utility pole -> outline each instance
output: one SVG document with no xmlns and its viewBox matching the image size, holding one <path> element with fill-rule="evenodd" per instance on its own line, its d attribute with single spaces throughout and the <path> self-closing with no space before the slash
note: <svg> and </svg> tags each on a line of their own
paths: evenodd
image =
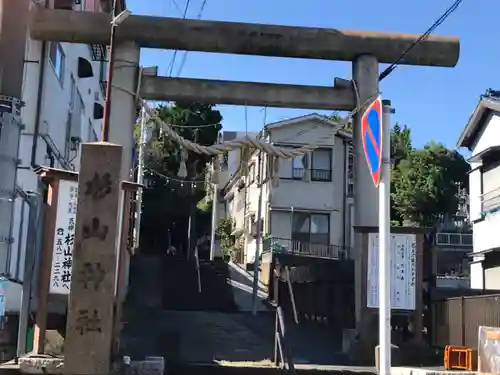
<svg viewBox="0 0 500 375">
<path fill-rule="evenodd" d="M 210 254 L 210 260 L 213 261 L 215 256 L 215 240 L 216 238 L 215 234 L 217 226 L 217 222 L 218 200 L 218 187 L 217 183 L 211 183 L 213 191 L 212 206 L 212 224 L 211 231 Z"/>
<path fill-rule="evenodd" d="M 140 232 L 142 213 L 142 204 L 143 190 L 142 186 L 144 182 L 144 170 L 145 148 L 147 142 L 146 135 L 147 128 L 146 125 L 146 112 L 144 106 L 142 106 L 141 111 L 140 134 L 138 153 L 137 183 L 141 185 L 138 189 L 136 195 L 136 206 L 134 238 L 134 248 L 137 249 L 139 248 L 140 240 Z"/>
<path fill-rule="evenodd" d="M 212 224 L 211 229 L 210 250 L 210 261 L 213 261 L 215 257 L 215 250 L 216 232 L 218 221 L 218 211 L 219 191 L 220 171 L 215 171 L 214 169 L 212 176 L 216 173 L 219 177 L 215 183 L 209 182 L 211 185 L 213 190 L 212 199 L 212 219 L 211 217 Z M 214 168 L 220 168 L 220 164 L 214 160 L 212 164 Z M 220 141 L 219 136 L 217 142 L 218 144 Z"/>
<path fill-rule="evenodd" d="M 114 46 L 116 29 L 124 20 L 130 16 L 130 11 L 126 9 L 119 14 L 117 14 L 117 8 L 118 2 L 117 0 L 113 0 L 112 11 L 112 19 L 109 40 L 109 59 L 107 67 L 106 86 L 105 102 L 104 104 L 102 130 L 102 142 L 108 142 L 109 138 L 111 109 L 111 96 L 113 84 L 113 71 L 115 59 L 115 50 Z"/>
<path fill-rule="evenodd" d="M 188 240 L 187 253 L 186 255 L 188 262 L 191 258 L 192 253 L 196 246 L 196 203 L 193 198 L 195 193 L 194 190 L 194 184 L 192 181 L 190 186 L 191 194 L 191 199 L 189 211 L 188 227 L 188 231 L 187 235 Z"/>
<path fill-rule="evenodd" d="M 382 119 L 382 161 L 381 178 L 378 189 L 379 197 L 379 305 L 379 375 L 390 375 L 391 361 L 391 278 L 386 275 L 391 275 L 390 224 L 390 148 L 390 115 L 392 112 L 390 100 L 383 100 Z"/>
<path fill-rule="evenodd" d="M 102 141 L 106 143 L 109 139 L 109 137 L 111 106 L 111 98 L 112 88 L 113 74 L 114 56 L 114 52 L 115 32 L 117 27 L 116 23 L 112 22 L 111 25 L 110 35 L 109 52 L 109 59 L 107 67 L 105 104 L 104 102 L 102 129 Z M 112 14 L 113 20 L 117 17 L 117 0 L 113 0 L 112 10 Z"/>
<path fill-rule="evenodd" d="M 29 317 L 31 309 L 31 301 L 32 287 L 35 267 L 35 263 L 37 258 L 37 251 L 40 235 L 40 229 L 41 197 L 38 193 L 30 192 L 26 194 L 29 208 L 28 229 L 29 236 L 27 240 L 24 267 L 24 273 L 22 286 L 21 303 L 19 318 L 17 349 L 17 358 L 27 353 L 27 334 Z"/>
<path fill-rule="evenodd" d="M 259 191 L 257 213 L 256 245 L 255 249 L 254 270 L 253 284 L 252 307 L 252 312 L 255 316 L 257 312 L 258 290 L 259 271 L 260 263 L 261 234 L 262 220 L 261 216 L 262 214 L 263 182 L 263 175 L 264 167 L 263 169 L 262 151 L 259 151 L 258 160 L 258 177 L 257 184 L 258 182 Z"/>
</svg>

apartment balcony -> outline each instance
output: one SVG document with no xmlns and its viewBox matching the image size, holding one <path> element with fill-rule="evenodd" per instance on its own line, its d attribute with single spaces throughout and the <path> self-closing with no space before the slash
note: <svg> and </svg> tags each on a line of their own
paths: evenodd
<svg viewBox="0 0 500 375">
<path fill-rule="evenodd" d="M 483 215 L 490 214 L 496 212 L 500 210 L 500 187 L 495 189 L 481 195 L 480 200 L 481 198 L 481 211 Z"/>
<path fill-rule="evenodd" d="M 436 275 L 436 287 L 441 288 L 464 289 L 470 288 L 470 276 L 454 275 Z"/>
<path fill-rule="evenodd" d="M 328 182 L 332 181 L 332 170 L 324 169 L 312 169 L 296 168 L 292 168 L 292 180 L 305 180 L 307 179 L 311 181 L 317 181 Z"/>
<path fill-rule="evenodd" d="M 286 254 L 318 258 L 341 260 L 351 259 L 351 248 L 337 245 L 328 245 L 311 243 L 288 239 L 273 237 L 268 237 L 263 240 L 263 252 L 272 252 L 276 254 Z"/>
<path fill-rule="evenodd" d="M 435 240 L 435 244 L 438 246 L 451 247 L 462 248 L 469 247 L 471 248 L 473 244 L 473 237 L 472 233 L 457 233 L 437 232 Z"/>
</svg>

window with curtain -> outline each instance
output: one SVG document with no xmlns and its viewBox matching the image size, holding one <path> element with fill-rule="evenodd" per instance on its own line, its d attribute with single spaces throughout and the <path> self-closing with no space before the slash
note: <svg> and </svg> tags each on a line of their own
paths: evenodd
<svg viewBox="0 0 500 375">
<path fill-rule="evenodd" d="M 305 172 L 307 168 L 307 155 L 301 155 L 303 156 L 294 157 L 292 160 L 292 178 L 295 179 L 303 179 Z"/>
<path fill-rule="evenodd" d="M 308 167 L 307 155 L 302 156 L 284 159 L 279 159 L 280 164 L 279 173 L 280 178 L 302 180 L 305 174 L 305 171 Z"/>
<path fill-rule="evenodd" d="M 292 228 L 292 241 L 296 241 L 304 243 L 320 244 L 327 245 L 329 244 L 329 214 L 295 212 L 293 213 Z"/>
<path fill-rule="evenodd" d="M 332 181 L 332 149 L 317 149 L 312 152 L 311 165 L 311 181 Z"/>
</svg>

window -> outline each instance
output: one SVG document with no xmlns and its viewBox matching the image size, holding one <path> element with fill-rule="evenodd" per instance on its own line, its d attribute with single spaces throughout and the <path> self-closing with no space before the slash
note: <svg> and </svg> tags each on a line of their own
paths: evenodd
<svg viewBox="0 0 500 375">
<path fill-rule="evenodd" d="M 292 158 L 292 178 L 295 179 L 303 179 L 304 175 L 305 175 L 305 171 L 307 168 L 307 155 L 302 155 L 304 156 L 300 156 Z"/>
<path fill-rule="evenodd" d="M 296 241 L 306 243 L 329 245 L 329 236 L 330 218 L 329 214 L 304 213 L 298 212 L 293 212 L 292 229 L 292 241 Z"/>
<path fill-rule="evenodd" d="M 488 213 L 499 208 L 500 206 L 500 161 L 496 160 L 491 161 L 487 160 L 483 160 L 481 185 L 480 186 L 481 189 L 480 193 L 482 196 L 482 213 Z M 468 182 L 472 182 L 471 180 Z"/>
<path fill-rule="evenodd" d="M 314 150 L 312 153 L 288 159 L 280 159 L 280 178 L 297 180 L 328 181 L 332 181 L 332 149 L 328 148 Z"/>
<path fill-rule="evenodd" d="M 248 173 L 249 175 L 249 184 L 252 184 L 255 180 L 255 163 L 252 163 L 249 167 Z"/>
<path fill-rule="evenodd" d="M 49 58 L 54 69 L 56 75 L 62 86 L 64 82 L 65 62 L 65 56 L 60 43 L 54 42 L 50 42 L 49 47 Z"/>
<path fill-rule="evenodd" d="M 312 152 L 311 165 L 311 181 L 332 181 L 332 149 L 317 149 Z"/>
</svg>

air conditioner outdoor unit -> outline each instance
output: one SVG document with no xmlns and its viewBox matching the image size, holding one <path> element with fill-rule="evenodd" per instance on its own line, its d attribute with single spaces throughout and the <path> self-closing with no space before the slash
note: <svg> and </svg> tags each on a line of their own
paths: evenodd
<svg viewBox="0 0 500 375">
<path fill-rule="evenodd" d="M 100 95 L 99 91 L 95 91 L 94 94 L 94 100 L 96 101 L 100 101 Z"/>
</svg>

